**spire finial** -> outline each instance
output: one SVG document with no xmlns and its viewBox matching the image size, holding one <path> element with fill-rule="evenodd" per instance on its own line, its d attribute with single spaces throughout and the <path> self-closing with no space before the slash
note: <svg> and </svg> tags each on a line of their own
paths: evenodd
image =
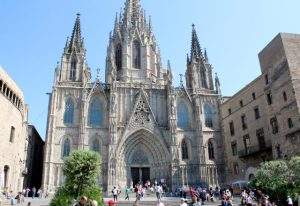
<svg viewBox="0 0 300 206">
<path fill-rule="evenodd" d="M 96 75 L 96 79 L 99 79 L 100 75 L 100 71 L 101 71 L 99 67 L 96 69 L 97 74 Z"/>
<path fill-rule="evenodd" d="M 180 86 L 183 86 L 183 74 L 179 74 L 180 78 Z"/>
</svg>

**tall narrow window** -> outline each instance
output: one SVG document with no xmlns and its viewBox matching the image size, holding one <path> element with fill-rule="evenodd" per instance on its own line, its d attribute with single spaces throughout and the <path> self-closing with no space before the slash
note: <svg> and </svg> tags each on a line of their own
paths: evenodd
<svg viewBox="0 0 300 206">
<path fill-rule="evenodd" d="M 9 173 L 9 169 L 10 169 L 8 165 L 5 165 L 4 168 L 4 176 L 3 181 L 4 179 L 3 184 L 4 188 L 7 188 L 8 186 Z"/>
<path fill-rule="evenodd" d="M 260 130 L 259 128 L 256 132 L 256 134 L 258 141 L 260 150 L 261 149 L 267 148 L 266 147 L 265 139 L 264 135 L 264 131 L 262 127 Z"/>
<path fill-rule="evenodd" d="M 283 97 L 284 101 L 287 101 L 287 95 L 285 91 L 283 93 Z"/>
<path fill-rule="evenodd" d="M 73 124 L 74 114 L 74 103 L 72 99 L 72 98 L 69 97 L 66 102 L 65 104 L 64 119 L 64 123 L 67 124 Z"/>
<path fill-rule="evenodd" d="M 232 155 L 235 156 L 237 155 L 237 143 L 238 142 L 234 141 L 232 142 L 231 143 Z"/>
<path fill-rule="evenodd" d="M 243 101 L 244 100 L 240 100 L 239 104 L 240 102 L 240 107 L 243 107 L 244 106 Z"/>
<path fill-rule="evenodd" d="M 2 92 L 3 85 L 3 81 L 1 79 L 0 81 L 0 92 Z"/>
<path fill-rule="evenodd" d="M 265 79 L 265 84 L 268 85 L 269 84 L 269 80 L 268 75 L 267 73 L 264 77 Z"/>
<path fill-rule="evenodd" d="M 68 138 L 66 138 L 63 143 L 62 157 L 66 157 L 69 156 L 71 147 L 70 139 Z"/>
<path fill-rule="evenodd" d="M 89 121 L 88 121 L 90 126 L 95 127 L 100 127 L 103 123 L 103 107 L 102 103 L 99 98 L 95 97 L 94 97 L 91 102 L 90 104 L 89 111 Z"/>
<path fill-rule="evenodd" d="M 289 117 L 287 123 L 288 121 L 288 127 L 291 128 L 294 126 L 293 123 L 292 119 L 290 118 Z"/>
<path fill-rule="evenodd" d="M 256 99 L 256 95 L 254 91 L 252 94 L 252 99 L 255 100 Z"/>
<path fill-rule="evenodd" d="M 239 173 L 239 168 L 238 163 L 234 163 L 233 168 L 235 176 L 236 175 L 240 174 Z"/>
<path fill-rule="evenodd" d="M 189 113 L 188 108 L 186 104 L 182 102 L 182 103 L 179 104 L 177 108 L 177 124 L 179 128 L 185 129 L 189 127 Z"/>
<path fill-rule="evenodd" d="M 184 140 L 186 139 L 182 140 L 181 146 L 182 158 L 183 160 L 187 160 L 189 158 L 188 155 L 188 146 L 186 140 Z"/>
<path fill-rule="evenodd" d="M 246 117 L 247 116 L 243 115 L 241 117 L 242 128 L 243 130 L 247 129 Z"/>
<path fill-rule="evenodd" d="M 100 143 L 98 138 L 95 138 L 92 142 L 90 146 L 90 149 L 93 151 L 101 153 L 100 152 Z"/>
<path fill-rule="evenodd" d="M 234 136 L 235 132 L 234 128 L 234 124 L 232 120 L 229 124 L 229 127 L 231 136 Z"/>
<path fill-rule="evenodd" d="M 122 48 L 121 44 L 117 44 L 116 48 L 115 49 L 115 59 L 117 71 L 121 70 L 122 68 Z"/>
<path fill-rule="evenodd" d="M 230 107 L 228 110 L 228 114 L 231 115 L 232 113 L 232 111 Z"/>
<path fill-rule="evenodd" d="M 272 103 L 272 93 L 270 92 L 268 93 L 267 94 L 267 101 L 268 105 L 271 105 Z"/>
<path fill-rule="evenodd" d="M 278 133 L 278 129 L 279 131 L 278 126 L 277 118 L 275 117 L 274 117 L 270 119 L 270 124 L 272 128 L 272 133 L 274 134 Z"/>
<path fill-rule="evenodd" d="M 215 158 L 214 155 L 214 147 L 212 141 L 209 141 L 208 144 L 208 151 L 209 159 L 214 159 Z"/>
<path fill-rule="evenodd" d="M 245 152 L 247 155 L 249 152 L 250 142 L 250 138 L 248 134 L 247 134 L 243 136 L 243 140 L 244 144 Z"/>
<path fill-rule="evenodd" d="M 15 127 L 13 126 L 11 126 L 10 137 L 10 142 L 13 143 L 15 138 Z"/>
<path fill-rule="evenodd" d="M 74 56 L 71 61 L 70 74 L 70 79 L 71 81 L 75 81 L 76 79 L 76 72 L 77 62 Z"/>
<path fill-rule="evenodd" d="M 133 63 L 132 61 L 133 68 L 138 69 L 142 68 L 141 67 L 141 47 L 139 41 L 135 40 L 133 43 L 132 48 L 132 59 Z"/>
<path fill-rule="evenodd" d="M 212 106 L 211 106 L 207 104 L 205 104 L 204 107 L 205 124 L 206 127 L 208 127 L 212 128 L 213 126 L 213 117 L 214 113 L 213 115 L 214 112 Z"/>
<path fill-rule="evenodd" d="M 204 88 L 208 88 L 207 83 L 206 75 L 205 68 L 202 68 L 200 69 L 202 81 L 202 87 Z"/>
<path fill-rule="evenodd" d="M 257 106 L 256 108 L 254 108 L 255 119 L 259 119 L 260 118 L 260 114 L 259 109 Z"/>
</svg>

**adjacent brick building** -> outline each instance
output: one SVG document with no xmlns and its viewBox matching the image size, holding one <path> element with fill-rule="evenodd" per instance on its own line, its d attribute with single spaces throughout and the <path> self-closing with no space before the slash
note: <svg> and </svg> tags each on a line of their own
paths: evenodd
<svg viewBox="0 0 300 206">
<path fill-rule="evenodd" d="M 221 117 L 223 132 L 225 150 L 227 183 L 239 180 L 248 180 L 252 178 L 261 162 L 268 160 L 280 158 L 286 158 L 300 153 L 300 127 L 299 123 L 300 83 L 299 79 L 300 75 L 300 35 L 294 34 L 280 33 L 259 53 L 259 57 L 262 74 L 230 98 L 225 101 L 221 106 Z"/>
</svg>

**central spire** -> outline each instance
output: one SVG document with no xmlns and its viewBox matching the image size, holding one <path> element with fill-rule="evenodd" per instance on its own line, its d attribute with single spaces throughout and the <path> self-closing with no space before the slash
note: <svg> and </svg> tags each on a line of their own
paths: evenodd
<svg viewBox="0 0 300 206">
<path fill-rule="evenodd" d="M 203 57 L 202 51 L 200 45 L 199 41 L 195 27 L 194 23 L 193 25 L 192 23 L 192 32 L 191 49 L 191 60 L 195 59 L 199 59 Z"/>
</svg>

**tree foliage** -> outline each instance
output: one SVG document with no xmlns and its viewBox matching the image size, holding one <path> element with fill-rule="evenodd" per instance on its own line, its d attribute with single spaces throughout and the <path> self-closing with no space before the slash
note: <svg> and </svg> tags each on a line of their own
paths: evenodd
<svg viewBox="0 0 300 206">
<path fill-rule="evenodd" d="M 89 199 L 97 201 L 99 205 L 103 205 L 102 193 L 100 189 L 97 184 L 97 178 L 100 173 L 100 165 L 101 161 L 98 153 L 84 150 L 79 150 L 71 153 L 69 157 L 65 159 L 63 169 L 65 180 L 64 185 L 57 190 L 55 196 L 51 202 L 51 206 L 68 206 L 72 203 L 74 199 L 78 199 L 81 195 L 87 196 Z"/>
<path fill-rule="evenodd" d="M 267 194 L 274 200 L 278 202 L 282 202 L 286 201 L 287 196 L 289 195 L 293 197 L 297 197 L 300 191 L 300 157 L 295 157 L 288 161 L 286 160 L 278 160 L 266 162 L 262 163 L 255 176 L 255 178 L 252 182 L 253 186 L 263 191 Z"/>
</svg>

